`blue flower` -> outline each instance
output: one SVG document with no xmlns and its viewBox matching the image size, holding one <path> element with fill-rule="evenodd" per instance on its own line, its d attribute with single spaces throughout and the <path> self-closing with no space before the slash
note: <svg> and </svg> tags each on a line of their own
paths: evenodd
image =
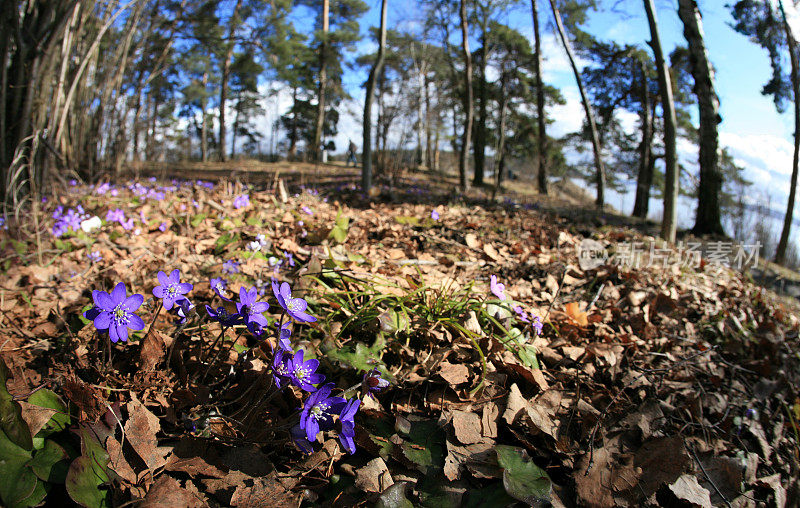
<svg viewBox="0 0 800 508">
<path fill-rule="evenodd" d="M 228 274 L 232 274 L 239 273 L 239 263 L 233 260 L 229 260 L 224 262 L 222 266 L 223 268 L 223 272 Z"/>
<path fill-rule="evenodd" d="M 306 391 L 311 392 L 316 391 L 314 385 L 321 383 L 325 380 L 325 376 L 315 372 L 319 365 L 319 361 L 315 359 L 310 359 L 304 362 L 304 352 L 301 348 L 294 355 L 288 364 L 289 374 L 292 384 Z"/>
<path fill-rule="evenodd" d="M 244 323 L 254 335 L 260 335 L 263 328 L 268 326 L 268 320 L 261 314 L 269 309 L 269 304 L 265 302 L 257 302 L 257 289 L 254 287 L 249 290 L 242 287 L 239 294 L 239 302 L 236 303 L 238 313 Z"/>
<path fill-rule="evenodd" d="M 354 429 L 354 417 L 357 412 L 361 402 L 358 398 L 354 398 L 347 401 L 340 414 L 339 419 L 341 426 L 341 430 L 339 434 L 339 439 L 344 448 L 351 454 L 355 453 L 355 448 L 356 450 L 354 439 L 355 434 Z"/>
<path fill-rule="evenodd" d="M 109 336 L 112 342 L 127 341 L 129 328 L 133 330 L 142 330 L 145 325 L 142 319 L 134 313 L 141 305 L 144 299 L 141 294 L 134 294 L 128 297 L 124 283 L 120 282 L 115 287 L 110 294 L 104 291 L 93 290 L 92 295 L 95 307 L 83 314 L 85 318 L 92 320 L 96 330 L 108 330 Z"/>
<path fill-rule="evenodd" d="M 231 314 L 222 306 L 218 307 L 216 310 L 207 305 L 205 307 L 211 319 L 219 322 L 224 327 L 230 327 L 240 323 L 241 317 L 237 314 Z"/>
<path fill-rule="evenodd" d="M 290 434 L 291 438 L 294 443 L 302 452 L 306 454 L 310 454 L 313 452 L 313 448 L 312 443 L 308 440 L 305 432 L 299 424 L 290 429 Z"/>
<path fill-rule="evenodd" d="M 227 280 L 220 278 L 212 278 L 210 281 L 210 286 L 213 291 L 221 298 L 226 301 L 231 301 L 231 299 L 226 296 L 228 285 Z"/>
<path fill-rule="evenodd" d="M 273 360 L 272 371 L 276 386 L 280 388 L 286 384 L 290 383 L 292 380 L 290 373 L 292 356 L 290 351 L 287 351 L 279 349 L 275 353 Z"/>
<path fill-rule="evenodd" d="M 292 298 L 291 293 L 291 289 L 288 283 L 283 283 L 279 286 L 277 281 L 272 280 L 272 284 L 273 294 L 282 308 L 294 319 L 299 322 L 313 322 L 318 319 L 305 312 L 307 308 L 308 304 L 303 298 Z"/>
<path fill-rule="evenodd" d="M 180 283 L 180 271 L 176 269 L 171 272 L 169 276 L 164 271 L 159 271 L 157 275 L 160 285 L 155 287 L 152 291 L 153 295 L 162 300 L 163 304 L 165 310 L 170 310 L 178 299 L 185 299 L 183 296 L 193 289 L 192 283 Z"/>
<path fill-rule="evenodd" d="M 374 398 L 374 394 L 381 391 L 389 385 L 389 381 L 381 378 L 381 373 L 377 367 L 364 374 L 362 382 L 363 391 Z"/>
<path fill-rule="evenodd" d="M 490 275 L 490 289 L 493 294 L 500 300 L 505 300 L 507 296 L 503 293 L 505 288 L 504 284 L 498 282 L 498 279 L 496 275 Z"/>
<path fill-rule="evenodd" d="M 315 441 L 320 430 L 329 430 L 334 426 L 333 415 L 339 414 L 341 410 L 345 405 L 347 401 L 343 398 L 339 397 L 331 397 L 330 394 L 335 385 L 332 383 L 328 383 L 320 388 L 309 396 L 305 403 L 300 416 L 300 428 L 305 431 L 307 439 L 311 442 Z"/>
</svg>

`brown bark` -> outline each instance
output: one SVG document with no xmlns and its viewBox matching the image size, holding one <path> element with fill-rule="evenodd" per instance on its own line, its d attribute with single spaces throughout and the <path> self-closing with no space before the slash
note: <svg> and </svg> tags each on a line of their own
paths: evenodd
<svg viewBox="0 0 800 508">
<path fill-rule="evenodd" d="M 698 99 L 699 113 L 699 161 L 700 169 L 697 212 L 693 233 L 697 235 L 711 234 L 724 235 L 721 223 L 719 197 L 722 184 L 722 177 L 718 165 L 718 137 L 717 126 L 721 121 L 719 114 L 719 101 L 714 88 L 714 73 L 706 50 L 702 25 L 702 17 L 695 0 L 678 0 L 678 13 L 684 28 L 684 36 L 687 41 L 690 56 L 691 72 L 694 79 L 694 92 Z"/>
<path fill-rule="evenodd" d="M 596 124 L 592 110 L 585 92 L 582 80 L 574 58 L 573 52 L 561 19 L 561 15 L 554 0 L 550 0 L 551 7 L 562 44 L 564 47 L 574 74 L 579 91 L 589 127 L 596 171 L 596 184 L 597 190 L 596 205 L 602 209 L 604 205 L 605 169 L 602 159 L 601 150 Z"/>
<path fill-rule="evenodd" d="M 651 37 L 649 43 L 654 53 L 658 78 L 664 121 L 665 169 L 665 179 L 664 206 L 661 233 L 661 238 L 669 242 L 674 242 L 676 237 L 677 219 L 677 197 L 679 193 L 679 173 L 677 168 L 676 147 L 676 118 L 672 90 L 671 78 L 668 67 L 664 58 L 660 40 L 657 17 L 653 0 L 644 0 L 644 4 L 647 15 Z"/>
<path fill-rule="evenodd" d="M 226 132 L 226 117 L 225 110 L 228 92 L 228 85 L 230 77 L 230 71 L 235 44 L 233 40 L 238 20 L 238 14 L 243 0 L 237 0 L 232 12 L 228 32 L 228 37 L 225 60 L 224 59 L 221 79 L 219 107 L 219 157 L 222 162 L 227 161 L 226 150 L 227 139 Z"/>
<path fill-rule="evenodd" d="M 362 192 L 368 193 L 372 185 L 372 162 L 371 113 L 373 100 L 375 92 L 376 77 L 381 74 L 385 56 L 386 34 L 387 0 L 382 0 L 379 35 L 379 47 L 376 59 L 370 71 L 366 85 L 365 103 L 363 112 L 362 135 Z"/>
<path fill-rule="evenodd" d="M 318 106 L 316 124 L 314 136 L 314 146 L 311 152 L 316 154 L 316 160 L 321 160 L 321 142 L 324 128 L 325 108 L 325 97 L 327 76 L 326 63 L 326 41 L 329 30 L 329 0 L 323 0 L 322 11 L 322 25 L 323 39 L 320 46 L 319 55 L 320 72 L 318 90 Z"/>
<path fill-rule="evenodd" d="M 652 130 L 653 126 L 650 114 L 650 97 L 645 64 L 640 62 L 639 70 L 641 77 L 641 91 L 639 99 L 641 104 L 640 113 L 640 117 L 642 137 L 639 148 L 639 153 L 640 157 L 636 191 L 633 211 L 632 215 L 646 220 L 649 209 L 650 190 L 652 182 L 652 174 L 649 174 L 652 143 Z"/>
<path fill-rule="evenodd" d="M 783 20 L 783 24 L 790 56 L 791 74 L 791 79 L 794 107 L 794 120 L 795 126 L 793 160 L 791 179 L 787 208 L 781 234 L 775 256 L 775 262 L 782 265 L 785 260 L 792 222 L 798 176 L 798 168 L 800 161 L 800 73 L 797 54 L 797 43 L 786 18 L 783 2 L 779 0 L 779 6 Z"/>
<path fill-rule="evenodd" d="M 465 99 L 464 103 L 465 115 L 464 129 L 459 160 L 459 187 L 461 192 L 466 192 L 468 188 L 467 174 L 469 161 L 468 162 L 473 120 L 473 100 L 472 77 L 472 64 L 471 55 L 469 50 L 468 31 L 468 25 L 466 3 L 467 0 L 460 0 L 460 12 L 462 39 L 462 50 L 465 63 L 464 79 L 465 85 Z"/>
<path fill-rule="evenodd" d="M 536 106 L 538 131 L 537 136 L 537 177 L 538 191 L 542 194 L 548 194 L 547 185 L 548 161 L 546 127 L 545 105 L 544 88 L 541 73 L 541 39 L 539 27 L 539 21 L 537 0 L 531 0 L 531 5 L 534 33 L 534 70 L 536 82 Z"/>
</svg>

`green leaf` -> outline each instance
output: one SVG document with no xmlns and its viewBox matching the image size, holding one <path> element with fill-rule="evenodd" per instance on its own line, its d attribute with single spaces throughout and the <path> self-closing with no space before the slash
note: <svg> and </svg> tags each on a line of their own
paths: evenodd
<svg viewBox="0 0 800 508">
<path fill-rule="evenodd" d="M 253 216 L 247 218 L 246 223 L 246 224 L 250 226 L 261 227 L 263 224 L 261 220 L 257 217 Z"/>
<path fill-rule="evenodd" d="M 431 469 L 442 468 L 444 461 L 443 447 L 444 439 L 442 431 L 435 421 L 412 421 L 408 439 L 402 443 L 401 448 L 406 458 L 416 464 L 421 473 L 429 473 Z"/>
<path fill-rule="evenodd" d="M 27 251 L 27 245 L 23 242 L 17 240 L 11 239 L 11 242 L 14 249 L 18 256 L 24 256 Z"/>
<path fill-rule="evenodd" d="M 87 428 L 81 426 L 80 431 L 82 455 L 72 462 L 67 473 L 65 481 L 67 492 L 74 501 L 87 508 L 97 508 L 110 506 L 106 490 L 101 490 L 100 486 L 110 481 L 108 468 L 109 458 L 108 454 L 101 443 L 95 439 Z"/>
<path fill-rule="evenodd" d="M 407 485 L 405 482 L 399 482 L 394 484 L 381 493 L 378 500 L 375 505 L 375 508 L 413 508 L 414 506 L 406 497 L 405 493 Z"/>
<path fill-rule="evenodd" d="M 333 360 L 341 362 L 354 368 L 363 371 L 371 370 L 376 367 L 382 367 L 385 371 L 385 367 L 379 359 L 385 345 L 385 338 L 381 335 L 379 335 L 372 346 L 368 347 L 361 342 L 357 342 L 354 349 L 348 347 L 339 349 L 332 347 L 324 353 Z"/>
<path fill-rule="evenodd" d="M 408 216 L 399 216 L 395 218 L 397 223 L 402 224 L 406 224 L 414 226 L 419 225 L 420 221 L 420 217 Z"/>
<path fill-rule="evenodd" d="M 38 481 L 36 477 L 27 465 L 31 458 L 31 452 L 20 447 L 9 439 L 5 432 L 0 431 L 0 499 L 6 507 L 20 507 L 37 505 L 40 500 L 34 500 Z"/>
<path fill-rule="evenodd" d="M 29 464 L 36 476 L 45 481 L 51 483 L 64 483 L 65 481 L 69 465 L 68 455 L 63 448 L 52 440 L 47 440 L 43 449 L 37 451 Z"/>
<path fill-rule="evenodd" d="M 508 495 L 500 481 L 480 489 L 474 489 L 470 490 L 466 493 L 467 499 L 463 504 L 464 508 L 505 508 L 509 506 L 517 504 L 516 500 Z"/>
<path fill-rule="evenodd" d="M 0 428 L 5 434 L 11 442 L 26 450 L 31 450 L 33 447 L 32 437 L 28 425 L 22 417 L 20 405 L 13 398 L 7 389 L 7 381 L 9 377 L 9 372 L 7 367 L 2 359 L 0 359 Z"/>
<path fill-rule="evenodd" d="M 215 254 L 219 255 L 224 251 L 226 247 L 233 243 L 239 242 L 241 239 L 240 233 L 226 233 L 221 236 L 217 238 L 214 248 Z"/>
<path fill-rule="evenodd" d="M 544 500 L 549 501 L 552 487 L 551 480 L 545 471 L 532 462 L 524 449 L 498 444 L 495 448 L 498 458 L 498 462 L 503 469 L 503 484 L 507 493 L 512 497 L 529 505 L 534 505 Z"/>
<path fill-rule="evenodd" d="M 332 239 L 338 243 L 344 242 L 347 236 L 349 227 L 349 217 L 343 216 L 340 209 L 335 220 L 335 226 L 331 230 L 328 237 Z"/>
<path fill-rule="evenodd" d="M 378 317 L 382 331 L 396 334 L 402 331 L 408 331 L 410 324 L 410 320 L 406 310 L 397 311 L 393 309 L 390 309 L 380 314 Z"/>
<path fill-rule="evenodd" d="M 39 437 L 43 437 L 42 434 L 48 435 L 65 429 L 69 424 L 71 419 L 66 407 L 59 398 L 53 391 L 46 389 L 40 389 L 29 397 L 28 403 L 38 406 L 55 410 L 56 412 L 37 435 Z"/>
<path fill-rule="evenodd" d="M 65 482 L 67 491 L 72 500 L 84 507 L 89 508 L 98 508 L 110 506 L 108 499 L 107 492 L 99 489 L 103 482 L 95 475 L 94 466 L 90 457 L 82 456 L 74 460 L 70 466 Z"/>
<path fill-rule="evenodd" d="M 197 227 L 204 221 L 207 216 L 208 215 L 204 213 L 200 213 L 196 215 L 191 219 L 191 226 L 193 227 Z"/>
</svg>

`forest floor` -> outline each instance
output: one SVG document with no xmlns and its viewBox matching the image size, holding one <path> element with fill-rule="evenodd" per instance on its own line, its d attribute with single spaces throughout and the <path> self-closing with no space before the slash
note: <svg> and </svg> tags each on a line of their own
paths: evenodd
<svg viewBox="0 0 800 508">
<path fill-rule="evenodd" d="M 449 506 L 553 505 L 558 506 L 799 506 L 800 495 L 800 358 L 798 302 L 753 284 L 752 276 L 653 242 L 651 224 L 637 224 L 613 212 L 598 213 L 568 186 L 541 200 L 513 181 L 520 192 L 492 196 L 479 188 L 462 198 L 452 194 L 453 180 L 423 173 L 405 173 L 367 198 L 357 192 L 355 171 L 337 166 L 275 164 L 235 163 L 223 165 L 139 166 L 137 183 L 96 186 L 73 185 L 48 199 L 41 214 L 10 221 L 0 233 L 0 357 L 0 499 L 6 506 L 65 505 L 71 500 L 85 506 L 117 506 L 136 500 L 139 506 Z M 209 319 L 205 305 L 238 311 L 211 289 L 210 278 L 227 278 L 231 296 L 255 285 L 270 325 L 289 322 L 269 280 L 287 282 L 317 321 L 292 320 L 290 346 L 319 361 L 318 371 L 335 384 L 334 395 L 361 401 L 354 419 L 354 454 L 347 453 L 347 415 L 333 416 L 313 444 L 291 433 L 298 421 L 310 421 L 301 407 L 323 391 L 275 384 L 271 370 L 278 341 L 272 325 L 256 338 L 239 324 L 223 330 Z M 83 314 L 93 307 L 93 290 L 110 292 L 120 282 L 145 301 L 137 310 L 145 328 L 112 345 Z M 157 273 L 175 270 L 193 286 L 183 317 L 160 310 Z M 600 249 L 612 257 L 589 266 L 577 256 L 582 247 Z M 75 226 L 57 238 L 51 233 L 54 211 L 58 224 Z M 377 383 L 374 368 L 390 383 L 381 391 L 366 390 Z M 104 219 L 91 228 L 91 215 Z"/>
</svg>

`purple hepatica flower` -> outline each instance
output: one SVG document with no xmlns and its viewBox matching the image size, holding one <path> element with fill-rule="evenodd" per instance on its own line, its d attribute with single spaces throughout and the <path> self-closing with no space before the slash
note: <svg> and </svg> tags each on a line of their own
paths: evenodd
<svg viewBox="0 0 800 508">
<path fill-rule="evenodd" d="M 310 216 L 312 216 L 314 215 L 312 210 L 307 206 L 303 206 L 302 209 L 302 211 Z"/>
<path fill-rule="evenodd" d="M 276 327 L 280 326 L 279 333 L 278 346 L 282 349 L 288 351 L 292 350 L 290 341 L 291 333 L 291 321 L 283 324 L 276 323 Z"/>
<path fill-rule="evenodd" d="M 216 310 L 211 307 L 207 305 L 205 307 L 209 315 L 213 320 L 217 321 L 224 327 L 230 327 L 236 325 L 240 320 L 240 316 L 237 314 L 231 314 L 222 306 L 218 307 Z"/>
<path fill-rule="evenodd" d="M 440 217 L 438 212 L 436 210 L 432 210 L 431 214 L 431 218 L 435 221 L 438 221 Z"/>
<path fill-rule="evenodd" d="M 250 203 L 249 195 L 247 194 L 243 194 L 234 199 L 233 204 L 234 208 L 237 209 L 245 207 L 249 205 Z"/>
<path fill-rule="evenodd" d="M 357 412 L 361 402 L 357 397 L 352 399 L 348 400 L 341 412 L 339 418 L 341 425 L 341 431 L 339 435 L 339 439 L 344 448 L 351 454 L 354 454 L 356 449 L 354 439 L 355 434 L 354 429 L 354 417 Z"/>
<path fill-rule="evenodd" d="M 85 318 L 93 320 L 95 328 L 99 330 L 108 330 L 111 341 L 115 343 L 120 340 L 127 341 L 129 327 L 133 330 L 142 330 L 145 325 L 142 319 L 134 313 L 141 305 L 144 299 L 142 295 L 136 293 L 127 298 L 125 284 L 121 282 L 115 286 L 110 294 L 103 291 L 94 290 L 92 294 L 95 307 L 83 314 Z"/>
<path fill-rule="evenodd" d="M 97 263 L 101 261 L 102 261 L 102 255 L 97 251 L 92 251 L 87 254 L 87 258 L 93 263 Z"/>
<path fill-rule="evenodd" d="M 521 321 L 526 323 L 530 323 L 530 319 L 526 311 L 524 311 L 522 307 L 518 305 L 513 308 L 513 309 L 516 313 Z"/>
<path fill-rule="evenodd" d="M 291 438 L 294 443 L 303 453 L 307 454 L 311 454 L 313 451 L 313 447 L 311 442 L 307 439 L 305 431 L 301 427 L 300 425 L 295 425 L 297 426 L 292 427 L 290 431 Z"/>
<path fill-rule="evenodd" d="M 374 398 L 374 394 L 381 391 L 389 385 L 389 381 L 381 378 L 381 374 L 378 368 L 375 368 L 370 371 L 366 372 L 362 381 L 362 391 Z"/>
<path fill-rule="evenodd" d="M 290 286 L 284 282 L 279 286 L 276 280 L 272 280 L 272 286 L 273 292 L 281 307 L 294 319 L 299 322 L 315 322 L 316 318 L 305 312 L 308 304 L 303 298 L 292 298 Z"/>
<path fill-rule="evenodd" d="M 311 442 L 315 441 L 320 430 L 328 430 L 333 428 L 333 415 L 339 414 L 341 410 L 346 404 L 346 399 L 339 397 L 331 397 L 330 394 L 335 384 L 329 383 L 320 388 L 309 396 L 305 403 L 300 416 L 300 428 L 305 430 L 307 439 Z"/>
<path fill-rule="evenodd" d="M 167 224 L 164 222 L 163 222 L 159 225 L 158 229 L 163 232 L 165 232 L 167 229 Z"/>
<path fill-rule="evenodd" d="M 231 259 L 223 263 L 222 267 L 224 273 L 231 274 L 239 273 L 239 263 Z"/>
<path fill-rule="evenodd" d="M 106 215 L 106 221 L 111 222 L 118 222 L 122 223 L 125 219 L 125 215 L 123 210 L 118 208 L 114 210 L 109 210 Z"/>
<path fill-rule="evenodd" d="M 291 362 L 292 356 L 291 351 L 286 351 L 279 349 L 275 354 L 273 360 L 273 367 L 272 371 L 276 386 L 280 388 L 292 382 L 291 371 Z"/>
<path fill-rule="evenodd" d="M 192 283 L 180 283 L 180 271 L 175 269 L 168 275 L 160 270 L 157 275 L 160 285 L 155 287 L 152 292 L 154 296 L 163 300 L 163 305 L 166 310 L 170 310 L 178 299 L 184 299 L 183 295 L 187 294 L 193 287 Z"/>
<path fill-rule="evenodd" d="M 492 274 L 490 277 L 490 290 L 497 298 L 501 300 L 505 300 L 506 296 L 504 293 L 505 286 L 502 283 L 498 283 L 497 276 Z"/>
<path fill-rule="evenodd" d="M 175 304 L 176 314 L 178 317 L 177 324 L 183 324 L 187 321 L 189 314 L 195 307 L 187 298 L 181 297 L 183 298 L 176 299 Z"/>
<path fill-rule="evenodd" d="M 231 299 L 226 296 L 228 284 L 227 280 L 220 278 L 212 278 L 210 281 L 210 286 L 213 291 L 221 298 L 226 301 L 231 301 Z"/>
<path fill-rule="evenodd" d="M 262 332 L 262 328 L 268 326 L 268 320 L 261 314 L 269 309 L 269 304 L 265 302 L 257 302 L 257 289 L 254 287 L 249 290 L 242 287 L 239 294 L 239 302 L 236 303 L 238 313 L 250 331 L 255 335 L 260 335 Z"/>
<path fill-rule="evenodd" d="M 124 229 L 129 231 L 129 230 L 133 229 L 134 225 L 133 218 L 128 218 L 127 220 L 123 221 L 120 222 L 120 223 Z"/>
<path fill-rule="evenodd" d="M 542 334 L 543 324 L 538 316 L 534 316 L 531 325 L 536 331 L 537 336 Z"/>
<path fill-rule="evenodd" d="M 290 268 L 295 266 L 295 261 L 293 257 L 292 253 L 288 253 L 284 252 L 284 255 L 286 259 L 286 262 Z"/>
<path fill-rule="evenodd" d="M 325 376 L 315 372 L 319 365 L 319 361 L 315 359 L 310 359 L 304 362 L 304 351 L 301 349 L 294 354 L 289 363 L 289 373 L 292 384 L 306 391 L 311 392 L 315 391 L 314 385 L 321 383 L 325 380 Z"/>
</svg>

